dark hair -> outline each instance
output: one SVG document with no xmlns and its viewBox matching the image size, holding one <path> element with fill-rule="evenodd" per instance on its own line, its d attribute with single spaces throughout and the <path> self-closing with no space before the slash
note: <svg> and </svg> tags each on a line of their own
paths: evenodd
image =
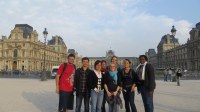
<svg viewBox="0 0 200 112">
<path fill-rule="evenodd" d="M 87 57 L 83 57 L 82 60 L 83 63 L 83 60 L 88 60 L 89 62 L 89 58 Z"/>
<path fill-rule="evenodd" d="M 74 57 L 75 59 L 75 55 L 73 54 L 69 54 L 68 57 L 69 60 L 69 57 Z"/>
<path fill-rule="evenodd" d="M 148 59 L 146 55 L 141 55 L 140 54 L 139 59 L 143 57 L 143 59 L 144 57 L 147 62 L 148 60 Z"/>
<path fill-rule="evenodd" d="M 107 63 L 104 59 L 103 61 L 102 59 L 101 64 L 103 63 Z"/>
<path fill-rule="evenodd" d="M 96 71 L 96 66 L 100 63 L 101 65 L 101 61 L 100 60 L 97 60 L 96 62 L 95 60 L 94 67 Z"/>
<path fill-rule="evenodd" d="M 118 60 L 117 56 L 112 56 L 111 61 L 112 63 L 113 58 L 117 58 Z"/>
<path fill-rule="evenodd" d="M 132 62 L 128 59 L 125 59 L 124 61 L 128 61 L 129 63 L 130 65 L 131 63 Z"/>
</svg>

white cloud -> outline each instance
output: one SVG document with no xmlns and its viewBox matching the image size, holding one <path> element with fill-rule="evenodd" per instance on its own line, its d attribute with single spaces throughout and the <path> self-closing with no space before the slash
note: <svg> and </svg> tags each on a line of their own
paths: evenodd
<svg viewBox="0 0 200 112">
<path fill-rule="evenodd" d="M 2 24 L 0 28 L 0 35 L 9 35 L 15 24 L 24 23 L 29 24 L 35 28 L 39 34 L 40 40 L 44 41 L 42 34 L 45 27 L 46 27 L 49 33 L 48 38 L 54 35 L 60 35 L 64 40 L 69 48 L 73 48 L 77 50 L 81 55 L 88 56 L 105 56 L 106 51 L 111 47 L 117 55 L 122 56 L 137 56 L 140 54 L 142 54 L 150 48 L 156 48 L 162 36 L 170 32 L 172 24 L 176 26 L 177 32 L 177 36 L 181 43 L 185 43 L 189 35 L 189 31 L 191 28 L 191 23 L 186 20 L 176 20 L 172 18 L 168 17 L 164 15 L 156 16 L 146 13 L 142 11 L 137 8 L 137 4 L 144 3 L 149 0 L 83 0 L 84 1 L 76 0 L 71 1 L 59 0 L 52 0 L 48 2 L 44 0 L 33 1 L 23 0 L 19 1 L 15 0 L 0 2 L 0 5 L 2 12 L 0 20 Z M 2 6 L 6 4 L 11 4 L 6 7 Z"/>
</svg>

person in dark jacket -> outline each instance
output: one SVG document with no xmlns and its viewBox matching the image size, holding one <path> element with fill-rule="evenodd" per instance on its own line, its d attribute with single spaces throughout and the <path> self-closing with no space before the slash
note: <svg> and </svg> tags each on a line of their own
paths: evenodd
<svg viewBox="0 0 200 112">
<path fill-rule="evenodd" d="M 102 61 L 98 60 L 94 63 L 94 67 L 95 69 L 90 76 L 91 77 L 88 77 L 89 86 L 91 91 L 90 93 L 91 99 L 91 112 L 101 112 L 101 108 L 103 100 L 104 94 L 104 85 L 105 75 L 104 75 L 102 71 L 101 73 L 101 62 Z"/>
<path fill-rule="evenodd" d="M 131 66 L 131 61 L 129 59 L 125 59 L 124 62 L 124 67 L 121 71 L 121 77 L 122 85 L 123 95 L 125 103 L 125 106 L 126 112 L 130 112 L 130 106 L 132 111 L 133 112 L 137 112 L 137 110 L 134 102 L 135 96 L 135 90 L 136 84 L 138 81 L 138 77 L 134 70 L 130 68 Z"/>
<path fill-rule="evenodd" d="M 182 77 L 181 69 L 178 68 L 176 73 L 177 85 L 178 86 L 180 86 L 180 77 Z"/>
<path fill-rule="evenodd" d="M 74 90 L 76 93 L 76 110 L 74 111 L 78 112 L 82 112 L 81 111 L 82 100 L 84 99 L 84 103 L 85 109 L 84 107 L 84 112 L 89 112 L 89 102 L 90 94 L 90 90 L 88 86 L 88 78 L 91 74 L 92 72 L 93 71 L 89 69 L 89 58 L 85 57 L 83 58 L 82 59 L 82 67 L 76 70 L 75 74 L 74 83 Z"/>
<path fill-rule="evenodd" d="M 102 60 L 101 63 L 101 71 L 103 75 L 106 75 L 108 72 L 107 67 L 106 69 L 107 65 L 107 62 L 104 60 Z M 102 112 L 106 112 L 105 106 L 106 102 L 106 92 L 104 88 L 104 95 L 102 105 L 102 110 L 101 108 Z"/>
<path fill-rule="evenodd" d="M 139 82 L 137 88 L 138 86 L 138 92 L 141 93 L 142 99 L 144 104 L 145 112 L 153 112 L 154 110 L 153 100 L 153 96 L 154 90 L 156 86 L 155 79 L 154 69 L 152 65 L 151 64 L 146 61 L 148 61 L 147 56 L 143 55 L 140 55 L 139 57 L 139 61 L 140 63 L 136 69 L 136 72 L 139 78 Z"/>
<path fill-rule="evenodd" d="M 116 69 L 116 64 L 111 64 L 110 67 L 110 69 L 108 73 L 106 74 L 104 88 L 105 88 L 108 99 L 109 99 L 113 100 L 108 102 L 109 106 L 109 112 L 118 112 L 119 110 L 119 104 L 120 106 L 119 102 L 120 104 L 119 99 L 120 97 L 116 95 L 119 95 L 120 90 L 121 86 L 121 78 L 119 73 Z M 112 103 L 113 102 L 115 103 Z"/>
</svg>

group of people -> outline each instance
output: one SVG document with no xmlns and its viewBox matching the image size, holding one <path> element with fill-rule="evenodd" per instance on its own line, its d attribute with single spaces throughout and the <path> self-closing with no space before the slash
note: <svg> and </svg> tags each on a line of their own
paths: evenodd
<svg viewBox="0 0 200 112">
<path fill-rule="evenodd" d="M 126 112 L 137 112 L 137 110 L 134 101 L 135 93 L 137 88 L 138 93 L 140 93 L 144 104 L 145 112 L 154 112 L 153 99 L 153 95 L 156 84 L 155 81 L 154 67 L 146 61 L 149 61 L 145 55 L 140 55 L 139 60 L 140 64 L 138 66 L 135 72 L 131 67 L 131 62 L 129 59 L 125 59 L 123 68 L 120 68 L 117 62 L 117 57 L 113 56 L 111 59 L 111 64 L 107 66 L 107 62 L 104 60 L 97 60 L 94 64 L 94 70 L 89 69 L 89 58 L 86 57 L 82 58 L 82 67 L 77 69 L 75 65 L 73 64 L 75 57 L 73 54 L 68 54 L 68 62 L 61 64 L 57 72 L 56 79 L 56 91 L 59 95 L 59 103 L 58 112 L 66 112 L 69 110 L 73 110 L 74 100 L 74 95 L 76 95 L 76 105 L 75 112 L 81 112 L 82 99 L 84 102 L 84 112 L 106 112 L 105 105 L 107 101 L 110 112 L 119 112 L 119 107 L 123 108 L 122 100 L 120 96 L 122 92 L 124 100 Z"/>
<path fill-rule="evenodd" d="M 180 77 L 182 77 L 182 72 L 180 68 L 177 68 L 174 72 L 175 77 L 172 79 L 172 76 L 173 72 L 171 68 L 169 69 L 165 69 L 164 72 L 164 83 L 166 81 L 167 82 L 169 78 L 169 81 L 176 81 L 177 82 L 177 86 L 180 86 Z"/>
<path fill-rule="evenodd" d="M 170 67 L 169 69 L 165 69 L 164 72 L 164 81 L 166 81 L 167 83 L 168 79 L 171 83 L 172 79 L 172 69 Z"/>
</svg>

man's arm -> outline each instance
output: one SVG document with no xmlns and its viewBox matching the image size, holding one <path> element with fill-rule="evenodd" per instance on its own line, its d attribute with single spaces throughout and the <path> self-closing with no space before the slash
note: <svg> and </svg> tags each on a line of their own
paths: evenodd
<svg viewBox="0 0 200 112">
<path fill-rule="evenodd" d="M 55 79 L 56 81 L 56 93 L 59 94 L 59 85 L 60 75 L 57 74 Z"/>
</svg>

